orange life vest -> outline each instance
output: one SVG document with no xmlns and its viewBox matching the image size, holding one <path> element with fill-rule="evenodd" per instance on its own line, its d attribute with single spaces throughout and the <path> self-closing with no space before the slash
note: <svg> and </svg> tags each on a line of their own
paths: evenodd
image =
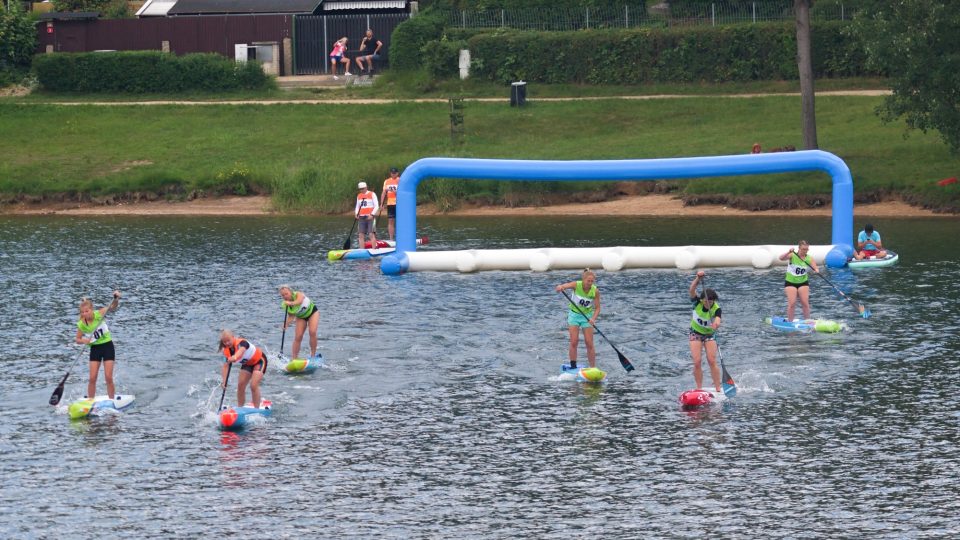
<svg viewBox="0 0 960 540">
<path fill-rule="evenodd" d="M 262 350 L 261 350 L 247 340 L 250 346 L 244 354 L 242 360 L 242 365 L 255 365 L 261 361 L 264 357 Z M 223 354 L 228 360 L 235 354 L 239 347 L 241 341 L 245 341 L 243 338 L 235 337 L 232 346 L 223 348 Z"/>
<path fill-rule="evenodd" d="M 373 192 L 368 190 L 364 193 L 360 193 L 357 195 L 357 199 L 360 203 L 360 208 L 358 214 L 360 216 L 372 215 L 374 208 L 373 198 L 375 196 Z"/>
<path fill-rule="evenodd" d="M 386 198 L 385 205 L 392 206 L 396 205 L 396 194 L 398 187 L 399 182 L 399 178 L 393 178 L 391 177 L 384 180 L 383 186 L 386 191 Z"/>
</svg>

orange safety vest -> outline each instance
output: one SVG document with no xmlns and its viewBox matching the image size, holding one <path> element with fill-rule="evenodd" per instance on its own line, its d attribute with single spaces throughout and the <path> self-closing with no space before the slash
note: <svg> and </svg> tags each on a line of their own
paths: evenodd
<svg viewBox="0 0 960 540">
<path fill-rule="evenodd" d="M 390 177 L 386 179 L 385 178 L 383 186 L 386 191 L 386 198 L 385 205 L 392 206 L 396 205 L 396 194 L 398 187 L 399 182 L 399 178 L 395 178 Z"/>
<path fill-rule="evenodd" d="M 243 361 L 242 365 L 255 365 L 261 361 L 264 357 L 262 350 L 256 347 L 251 343 L 251 348 L 255 350 L 251 358 Z M 243 338 L 235 337 L 231 347 L 224 347 L 223 352 L 224 356 L 229 360 L 236 352 L 239 347 L 240 342 L 245 340 Z"/>
<path fill-rule="evenodd" d="M 373 212 L 373 197 L 376 195 L 371 191 L 369 190 L 365 193 L 359 193 L 357 196 L 357 200 L 360 201 L 360 207 L 358 215 L 361 216 L 371 215 Z"/>
</svg>

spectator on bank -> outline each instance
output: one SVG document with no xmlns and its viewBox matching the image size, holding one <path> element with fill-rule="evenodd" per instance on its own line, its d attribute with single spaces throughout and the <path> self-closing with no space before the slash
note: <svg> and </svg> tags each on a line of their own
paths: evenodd
<svg viewBox="0 0 960 540">
<path fill-rule="evenodd" d="M 366 62 L 366 73 L 371 74 L 374 60 L 381 58 L 379 53 L 383 45 L 381 41 L 375 38 L 372 29 L 367 29 L 364 37 L 359 48 L 359 54 L 356 59 L 356 63 L 358 67 L 358 73 L 362 74 L 364 71 L 364 62 Z"/>
<path fill-rule="evenodd" d="M 348 39 L 347 37 L 342 37 L 333 44 L 332 50 L 330 53 L 330 59 L 333 76 L 336 81 L 340 78 L 337 75 L 337 65 L 342 62 L 345 65 L 344 72 L 344 76 L 352 76 L 349 71 L 351 60 L 346 55 Z"/>
</svg>

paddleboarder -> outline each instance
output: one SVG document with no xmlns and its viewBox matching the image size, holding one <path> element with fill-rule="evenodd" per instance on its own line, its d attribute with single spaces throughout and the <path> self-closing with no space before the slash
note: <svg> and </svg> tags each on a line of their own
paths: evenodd
<svg viewBox="0 0 960 540">
<path fill-rule="evenodd" d="M 693 363 L 693 373 L 697 390 L 703 388 L 702 355 L 704 348 L 716 392 L 722 392 L 721 385 L 721 374 L 717 362 L 718 346 L 714 335 L 721 324 L 721 309 L 718 302 L 719 298 L 715 290 L 704 287 L 703 291 L 698 294 L 696 289 L 706 274 L 702 271 L 698 271 L 691 283 L 688 291 L 690 300 L 693 305 L 693 313 L 688 334 L 689 346 Z"/>
<path fill-rule="evenodd" d="M 94 398 L 96 394 L 96 386 L 99 370 L 102 363 L 107 389 L 107 395 L 112 399 L 117 399 L 113 375 L 115 363 L 115 349 L 109 329 L 104 318 L 106 313 L 117 309 L 121 295 L 120 290 L 114 290 L 113 299 L 109 305 L 95 310 L 92 300 L 86 297 L 82 298 L 79 307 L 80 317 L 76 324 L 78 328 L 75 339 L 76 344 L 90 344 L 89 367 L 89 379 L 86 398 Z"/>
<path fill-rule="evenodd" d="M 281 285 L 278 290 L 282 298 L 282 305 L 287 314 L 282 329 L 286 329 L 296 320 L 295 334 L 292 346 L 292 359 L 298 358 L 302 340 L 305 330 L 309 328 L 311 357 L 316 356 L 318 341 L 318 325 L 320 317 L 318 307 L 301 291 L 293 291 L 289 285 Z"/>
<path fill-rule="evenodd" d="M 582 328 L 584 341 L 587 351 L 588 362 L 590 367 L 596 367 L 596 356 L 593 338 L 594 332 L 593 326 L 600 312 L 600 294 L 595 282 L 597 276 L 589 269 L 585 269 L 582 274 L 581 279 L 574 281 L 557 285 L 555 291 L 560 292 L 571 289 L 574 291 L 567 315 L 568 330 L 570 339 L 568 355 L 570 368 L 575 370 L 577 366 L 577 351 L 580 331 Z"/>
<path fill-rule="evenodd" d="M 800 300 L 802 306 L 803 320 L 810 319 L 809 286 L 808 270 L 812 269 L 815 273 L 819 274 L 819 270 L 813 258 L 808 253 L 810 244 L 805 240 L 801 240 L 796 249 L 792 248 L 778 258 L 782 261 L 789 260 L 785 277 L 784 290 L 787 300 L 787 313 L 786 318 L 789 322 L 794 320 L 795 307 L 796 301 Z"/>
<path fill-rule="evenodd" d="M 375 249 L 377 245 L 377 241 L 375 231 L 375 216 L 378 210 L 379 206 L 377 195 L 372 191 L 368 190 L 368 187 L 365 181 L 360 181 L 357 187 L 359 192 L 356 198 L 355 213 L 355 217 L 358 221 L 359 225 L 358 234 L 358 249 L 363 249 L 365 245 L 365 235 L 368 235 L 371 249 Z"/>
<path fill-rule="evenodd" d="M 246 386 L 250 384 L 253 407 L 259 408 L 261 402 L 260 383 L 267 369 L 268 362 L 264 352 L 246 339 L 234 336 L 232 331 L 225 329 L 221 331 L 218 349 L 226 357 L 221 370 L 222 388 L 226 389 L 229 364 L 238 363 L 242 366 L 238 378 L 237 399 L 237 406 L 244 406 Z"/>
<path fill-rule="evenodd" d="M 388 221 L 388 226 L 389 240 L 395 241 L 396 195 L 399 183 L 399 171 L 396 167 L 392 167 L 389 172 L 389 177 L 384 180 L 381 200 L 383 204 L 378 213 L 382 213 L 383 207 L 387 207 Z"/>
</svg>

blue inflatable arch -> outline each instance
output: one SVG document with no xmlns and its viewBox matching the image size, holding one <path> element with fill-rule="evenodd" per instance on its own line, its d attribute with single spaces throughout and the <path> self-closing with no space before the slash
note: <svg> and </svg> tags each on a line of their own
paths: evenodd
<svg viewBox="0 0 960 540">
<path fill-rule="evenodd" d="M 383 259 L 380 267 L 384 273 L 393 275 L 405 272 L 409 265 L 405 252 L 416 250 L 416 192 L 420 181 L 430 177 L 534 181 L 620 181 L 729 176 L 819 170 L 828 173 L 832 179 L 832 243 L 836 246 L 827 257 L 827 265 L 841 267 L 852 253 L 853 217 L 853 185 L 850 170 L 840 157 L 827 152 L 814 150 L 782 153 L 636 160 L 563 161 L 438 158 L 425 158 L 412 163 L 402 174 L 398 187 L 396 220 L 397 251 Z"/>
</svg>

